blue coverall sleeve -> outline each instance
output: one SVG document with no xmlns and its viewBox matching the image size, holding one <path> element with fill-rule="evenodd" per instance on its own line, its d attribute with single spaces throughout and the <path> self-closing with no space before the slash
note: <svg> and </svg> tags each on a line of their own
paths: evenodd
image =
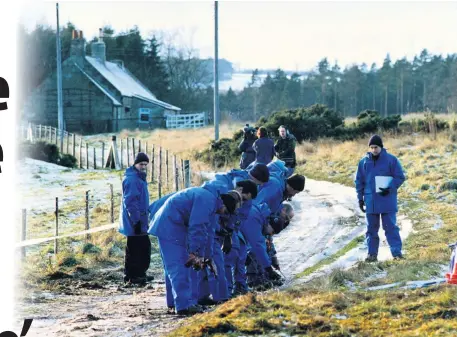
<svg viewBox="0 0 457 337">
<path fill-rule="evenodd" d="M 267 250 L 265 239 L 265 236 L 262 235 L 262 227 L 263 225 L 258 217 L 249 217 L 246 224 L 241 227 L 242 233 L 251 247 L 251 250 L 255 255 L 258 261 L 264 269 L 271 266 L 271 261 L 268 255 Z"/>
<path fill-rule="evenodd" d="M 132 225 L 136 224 L 140 219 L 140 198 L 141 194 L 140 187 L 135 181 L 126 180 L 123 185 L 124 189 L 123 194 L 123 201 L 125 205 L 130 220 Z"/>
<path fill-rule="evenodd" d="M 393 178 L 390 186 L 397 190 L 403 183 L 405 180 L 405 176 L 401 165 L 398 159 L 396 157 L 393 164 Z"/>
<path fill-rule="evenodd" d="M 270 177 L 269 183 L 264 184 L 264 187 L 261 188 L 255 200 L 256 204 L 257 203 L 265 202 L 268 206 L 272 212 L 275 212 L 281 203 L 283 195 L 283 191 L 281 188 L 281 183 L 274 178 Z"/>
<path fill-rule="evenodd" d="M 194 200 L 193 203 L 189 218 L 188 227 L 188 245 L 191 253 L 195 253 L 200 256 L 204 256 L 209 233 L 212 225 L 212 216 L 215 211 L 213 202 L 201 195 L 197 195 Z"/>
<path fill-rule="evenodd" d="M 361 160 L 358 165 L 355 182 L 358 200 L 363 200 L 364 191 L 365 185 L 365 177 L 363 165 L 363 160 Z"/>
</svg>

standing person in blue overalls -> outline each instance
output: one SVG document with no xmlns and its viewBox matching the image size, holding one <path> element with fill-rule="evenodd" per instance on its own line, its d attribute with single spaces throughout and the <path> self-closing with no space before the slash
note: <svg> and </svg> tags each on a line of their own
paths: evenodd
<svg viewBox="0 0 457 337">
<path fill-rule="evenodd" d="M 275 154 L 274 144 L 272 140 L 268 137 L 266 127 L 260 127 L 257 132 L 258 139 L 254 142 L 253 147 L 256 153 L 256 158 L 255 162 L 260 163 L 267 164 L 271 162 Z"/>
<path fill-rule="evenodd" d="M 367 226 L 366 236 L 368 247 L 368 255 L 366 259 L 367 262 L 376 262 L 379 248 L 379 238 L 378 233 L 381 220 L 392 255 L 395 259 L 403 259 L 402 250 L 402 242 L 399 232 L 399 228 L 396 224 L 396 213 L 398 212 L 397 199 L 397 191 L 406 179 L 401 165 L 398 159 L 384 149 L 381 137 L 377 135 L 373 135 L 370 139 L 368 144 L 369 152 L 359 161 L 355 182 L 359 206 L 362 212 L 366 212 Z M 376 176 L 390 177 L 391 181 L 388 185 L 377 189 L 376 184 Z"/>
<path fill-rule="evenodd" d="M 122 186 L 122 192 L 123 192 L 119 226 L 119 232 L 127 237 L 127 242 L 125 254 L 124 271 L 124 282 L 134 284 L 145 284 L 148 280 L 146 273 L 150 265 L 151 243 L 147 233 L 148 225 L 148 218 L 149 196 L 146 179 L 146 168 L 149 162 L 149 158 L 145 153 L 139 152 L 135 158 L 134 165 L 126 169 Z"/>
</svg>

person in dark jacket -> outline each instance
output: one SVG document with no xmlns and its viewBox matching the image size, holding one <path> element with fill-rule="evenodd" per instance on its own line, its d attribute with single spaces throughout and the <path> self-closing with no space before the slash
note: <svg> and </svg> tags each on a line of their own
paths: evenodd
<svg viewBox="0 0 457 337">
<path fill-rule="evenodd" d="M 125 254 L 124 271 L 124 283 L 143 284 L 147 281 L 146 272 L 150 266 L 151 245 L 149 237 L 147 233 L 148 223 L 149 196 L 146 179 L 146 168 L 149 162 L 149 158 L 145 153 L 139 152 L 136 157 L 133 165 L 126 170 L 122 184 L 123 195 L 119 226 L 119 232 L 127 237 L 127 242 Z"/>
<path fill-rule="evenodd" d="M 256 154 L 253 148 L 253 145 L 256 139 L 257 139 L 255 134 L 256 130 L 247 124 L 243 130 L 243 139 L 238 147 L 242 154 L 240 160 L 240 168 L 245 169 L 255 160 Z"/>
<path fill-rule="evenodd" d="M 282 125 L 278 128 L 280 137 L 274 146 L 276 156 L 279 160 L 284 161 L 286 166 L 288 169 L 288 177 L 292 175 L 294 171 L 296 164 L 296 155 L 295 153 L 296 139 L 293 135 L 289 133 L 285 126 Z"/>
<path fill-rule="evenodd" d="M 370 139 L 368 144 L 370 151 L 359 161 L 355 182 L 359 206 L 362 212 L 366 212 L 367 226 L 366 236 L 368 247 L 368 255 L 366 259 L 367 262 L 373 262 L 377 261 L 379 242 L 378 232 L 380 227 L 380 221 L 382 218 L 382 226 L 385 232 L 392 256 L 396 259 L 402 259 L 402 242 L 399 232 L 399 228 L 396 224 L 396 214 L 398 210 L 397 201 L 397 191 L 406 179 L 401 165 L 398 159 L 384 149 L 381 137 L 377 135 L 373 135 Z"/>
<path fill-rule="evenodd" d="M 273 141 L 267 136 L 267 131 L 265 127 L 260 127 L 257 132 L 258 139 L 254 142 L 253 147 L 256 153 L 256 163 L 260 163 L 267 164 L 271 162 L 275 154 L 274 145 Z"/>
</svg>

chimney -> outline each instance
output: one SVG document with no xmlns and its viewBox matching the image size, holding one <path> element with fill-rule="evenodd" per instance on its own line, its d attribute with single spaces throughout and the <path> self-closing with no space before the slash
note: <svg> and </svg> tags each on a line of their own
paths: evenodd
<svg viewBox="0 0 457 337">
<path fill-rule="evenodd" d="M 85 42 L 83 38 L 83 35 L 82 31 L 73 30 L 72 32 L 72 36 L 70 52 L 70 56 L 79 66 L 83 67 L 85 55 Z"/>
<path fill-rule="evenodd" d="M 91 48 L 92 52 L 92 56 L 97 59 L 103 63 L 106 61 L 106 47 L 104 42 L 103 41 L 103 32 L 101 27 L 99 30 L 99 34 L 98 41 L 93 43 L 92 42 Z"/>
</svg>

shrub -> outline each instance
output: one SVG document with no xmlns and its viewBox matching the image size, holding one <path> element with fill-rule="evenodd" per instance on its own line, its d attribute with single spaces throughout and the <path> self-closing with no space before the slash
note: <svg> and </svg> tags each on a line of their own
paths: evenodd
<svg viewBox="0 0 457 337">
<path fill-rule="evenodd" d="M 73 155 L 67 154 L 61 155 L 58 147 L 54 144 L 49 144 L 43 141 L 39 141 L 35 143 L 27 142 L 22 143 L 21 148 L 26 157 L 34 159 L 48 162 L 56 164 L 63 166 L 72 168 L 76 167 L 77 160 Z"/>
</svg>

